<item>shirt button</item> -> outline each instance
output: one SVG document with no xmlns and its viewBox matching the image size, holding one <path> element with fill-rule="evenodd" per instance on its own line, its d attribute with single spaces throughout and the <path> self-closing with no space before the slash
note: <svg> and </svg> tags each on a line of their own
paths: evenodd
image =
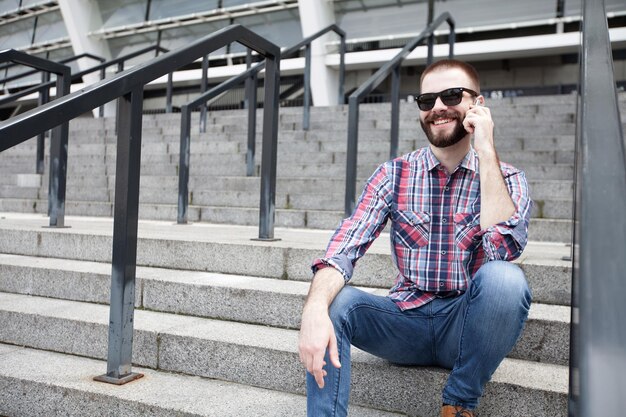
<svg viewBox="0 0 626 417">
<path fill-rule="evenodd" d="M 443 218 L 442 221 L 442 223 L 447 223 L 447 219 L 445 218 Z"/>
<path fill-rule="evenodd" d="M 449 189 L 449 186 L 445 186 L 444 189 L 444 191 L 449 191 L 450 187 Z"/>
<path fill-rule="evenodd" d="M 446 255 L 447 253 L 448 252 L 444 250 L 442 251 L 441 252 L 442 255 Z"/>
<path fill-rule="evenodd" d="M 438 285 L 441 287 L 445 286 L 445 284 L 446 283 L 442 282 Z"/>
</svg>

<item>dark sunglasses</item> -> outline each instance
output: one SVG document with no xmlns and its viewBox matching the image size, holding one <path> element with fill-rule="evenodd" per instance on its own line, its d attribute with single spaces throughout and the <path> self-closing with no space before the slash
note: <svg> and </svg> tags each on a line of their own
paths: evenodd
<svg viewBox="0 0 626 417">
<path fill-rule="evenodd" d="M 457 105 L 461 102 L 463 95 L 463 91 L 467 92 L 473 96 L 477 96 L 480 95 L 471 89 L 460 87 L 455 88 L 451 88 L 435 93 L 427 93 L 418 95 L 416 98 L 417 103 L 420 110 L 425 111 L 431 110 L 434 106 L 437 98 L 440 97 L 442 102 L 447 106 L 452 106 Z"/>
</svg>

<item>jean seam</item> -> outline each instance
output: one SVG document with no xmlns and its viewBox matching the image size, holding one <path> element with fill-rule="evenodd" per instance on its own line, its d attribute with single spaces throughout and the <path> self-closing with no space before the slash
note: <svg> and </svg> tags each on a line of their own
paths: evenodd
<svg viewBox="0 0 626 417">
<path fill-rule="evenodd" d="M 339 390 L 341 385 L 341 381 L 342 375 L 341 369 L 337 369 L 338 376 L 335 382 L 333 403 L 332 406 L 332 416 L 336 416 L 337 411 L 337 407 L 339 396 Z M 341 352 L 341 348 L 343 344 L 343 337 L 344 329 L 346 324 L 346 320 L 344 320 L 341 326 L 341 330 L 340 334 L 336 336 L 337 338 L 337 343 L 338 353 Z M 333 366 L 330 362 L 327 366 Z M 329 362 L 330 360 L 330 352 L 329 354 Z M 340 355 L 340 362 L 341 360 L 341 353 Z"/>
</svg>

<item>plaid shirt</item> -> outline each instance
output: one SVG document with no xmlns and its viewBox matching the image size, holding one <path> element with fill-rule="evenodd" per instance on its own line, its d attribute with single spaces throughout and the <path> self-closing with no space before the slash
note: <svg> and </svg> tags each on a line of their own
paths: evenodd
<svg viewBox="0 0 626 417">
<path fill-rule="evenodd" d="M 478 154 L 472 149 L 450 176 L 427 146 L 381 165 L 369 179 L 351 217 L 343 220 L 331 239 L 325 257 L 314 260 L 312 268 L 314 272 L 326 266 L 331 266 L 341 272 L 346 282 L 350 280 L 355 264 L 385 227 L 387 220 L 391 219 L 390 235 L 393 259 L 399 272 L 389 295 L 403 310 L 422 306 L 437 297 L 455 296 L 466 290 L 469 281 L 484 263 L 491 260 L 513 260 L 520 256 L 526 244 L 531 205 L 524 173 L 505 163 L 500 164 L 503 177 L 516 209 L 512 217 L 485 230 L 480 228 L 480 188 Z"/>
</svg>

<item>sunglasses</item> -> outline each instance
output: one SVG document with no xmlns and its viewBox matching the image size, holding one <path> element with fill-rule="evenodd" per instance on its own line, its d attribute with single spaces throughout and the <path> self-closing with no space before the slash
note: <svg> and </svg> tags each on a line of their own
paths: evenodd
<svg viewBox="0 0 626 417">
<path fill-rule="evenodd" d="M 423 111 L 427 111 L 433 108 L 438 97 L 440 97 L 442 102 L 447 106 L 452 106 L 457 105 L 461 102 L 463 95 L 463 91 L 467 92 L 473 96 L 477 96 L 480 95 L 471 89 L 460 87 L 455 88 L 451 88 L 435 93 L 428 93 L 417 95 L 416 100 L 419 108 Z"/>
</svg>

